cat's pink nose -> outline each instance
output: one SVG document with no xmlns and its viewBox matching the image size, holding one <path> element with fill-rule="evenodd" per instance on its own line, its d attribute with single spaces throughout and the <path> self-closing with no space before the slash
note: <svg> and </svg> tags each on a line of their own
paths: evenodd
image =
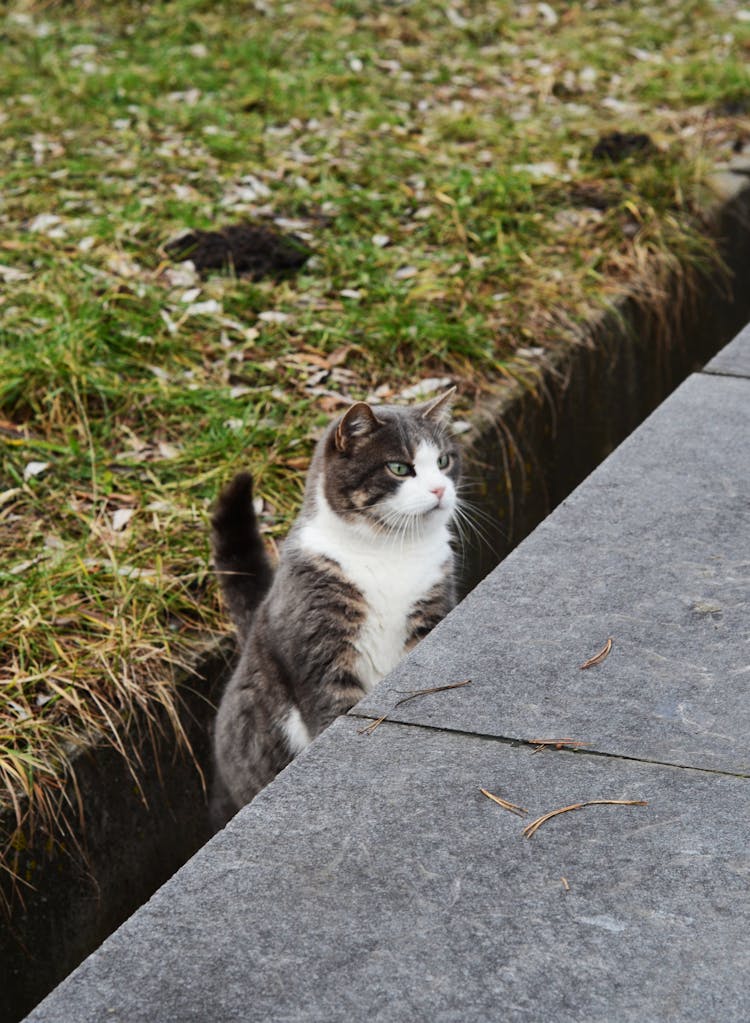
<svg viewBox="0 0 750 1023">
<path fill-rule="evenodd" d="M 430 489 L 431 491 L 437 498 L 439 502 L 441 500 L 445 492 L 445 486 L 438 486 Z"/>
</svg>

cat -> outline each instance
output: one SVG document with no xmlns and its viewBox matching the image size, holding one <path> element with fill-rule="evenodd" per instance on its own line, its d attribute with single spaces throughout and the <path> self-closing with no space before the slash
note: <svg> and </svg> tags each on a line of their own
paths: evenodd
<svg viewBox="0 0 750 1023">
<path fill-rule="evenodd" d="M 239 473 L 220 495 L 212 521 L 213 558 L 225 600 L 238 631 L 240 659 L 220 702 L 214 729 L 215 782 L 212 797 L 213 826 L 221 827 L 339 715 L 347 712 L 391 670 L 408 650 L 437 624 L 455 604 L 454 556 L 450 526 L 457 508 L 461 456 L 450 428 L 453 388 L 435 400 L 411 407 L 354 404 L 328 427 L 315 448 L 306 484 L 303 506 L 284 543 L 275 574 L 266 555 L 252 505 L 253 481 L 250 473 Z"/>
</svg>

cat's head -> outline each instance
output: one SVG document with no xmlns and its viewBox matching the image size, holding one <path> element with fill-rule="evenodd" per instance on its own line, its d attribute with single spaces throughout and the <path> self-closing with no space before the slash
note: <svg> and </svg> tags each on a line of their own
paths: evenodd
<svg viewBox="0 0 750 1023">
<path fill-rule="evenodd" d="M 460 453 L 450 427 L 450 407 L 455 388 L 436 399 L 416 406 L 371 406 L 363 402 L 354 404 L 328 431 L 322 442 L 321 478 L 325 496 L 333 511 L 346 520 L 386 532 L 406 536 L 450 521 L 456 508 L 456 490 L 460 473 Z"/>
</svg>

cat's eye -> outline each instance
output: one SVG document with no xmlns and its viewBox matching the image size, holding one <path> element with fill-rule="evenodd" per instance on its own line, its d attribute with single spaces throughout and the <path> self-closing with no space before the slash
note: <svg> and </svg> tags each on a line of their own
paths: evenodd
<svg viewBox="0 0 750 1023">
<path fill-rule="evenodd" d="M 393 461 L 386 464 L 389 471 L 398 477 L 404 477 L 411 474 L 411 468 L 408 463 Z"/>
<path fill-rule="evenodd" d="M 450 463 L 450 455 L 446 453 L 442 453 L 438 458 L 437 463 L 439 469 L 442 470 L 446 469 Z"/>
</svg>

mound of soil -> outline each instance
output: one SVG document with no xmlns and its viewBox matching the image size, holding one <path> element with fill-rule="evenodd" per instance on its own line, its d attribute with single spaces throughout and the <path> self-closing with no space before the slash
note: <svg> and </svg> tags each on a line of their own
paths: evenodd
<svg viewBox="0 0 750 1023">
<path fill-rule="evenodd" d="M 655 152 L 656 148 L 649 135 L 642 133 L 623 133 L 616 131 L 600 137 L 593 149 L 592 154 L 595 159 L 606 160 L 618 162 L 635 155 L 647 156 Z"/>
<path fill-rule="evenodd" d="M 199 272 L 222 271 L 248 276 L 255 280 L 265 277 L 281 278 L 292 274 L 300 269 L 313 253 L 295 234 L 284 234 L 267 226 L 243 223 L 229 226 L 215 231 L 196 230 L 166 245 L 165 250 L 176 261 L 191 260 Z"/>
</svg>

